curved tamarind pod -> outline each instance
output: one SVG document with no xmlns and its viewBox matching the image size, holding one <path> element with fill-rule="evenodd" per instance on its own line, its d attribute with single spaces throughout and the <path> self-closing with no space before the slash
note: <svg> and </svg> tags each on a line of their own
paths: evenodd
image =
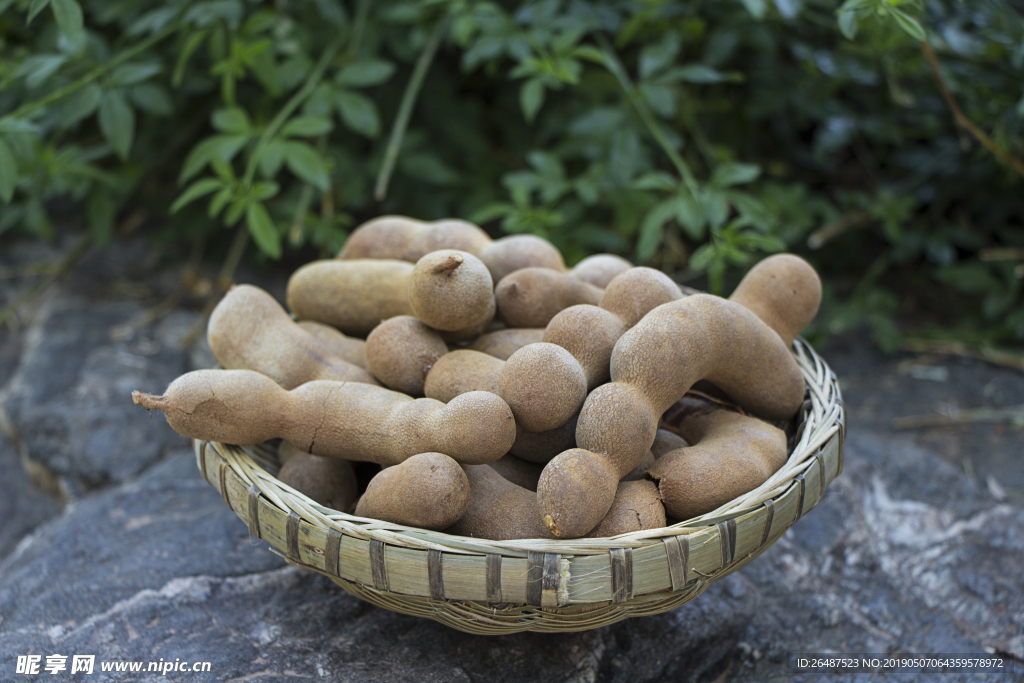
<svg viewBox="0 0 1024 683">
<path fill-rule="evenodd" d="M 576 439 L 578 448 L 562 453 L 548 463 L 537 487 L 544 521 L 556 536 L 568 538 L 582 536 L 594 528 L 611 506 L 617 481 L 639 463 L 654 442 L 660 416 L 698 380 L 709 379 L 746 410 L 769 419 L 789 419 L 801 405 L 806 386 L 798 366 L 778 335 L 750 311 L 740 305 L 712 295 L 698 294 L 657 307 L 618 340 L 610 361 L 612 382 L 595 388 L 586 399 L 578 421 Z"/>
<path fill-rule="evenodd" d="M 680 299 L 682 294 L 677 285 L 662 272 L 649 268 L 637 267 L 623 272 L 613 278 L 604 292 L 598 306 L 586 305 L 571 306 L 555 315 L 545 328 L 544 341 L 562 346 L 579 362 L 587 379 L 588 391 L 609 380 L 611 354 L 616 343 L 623 333 L 637 323 L 646 313 L 663 304 Z"/>
<path fill-rule="evenodd" d="M 659 459 L 665 454 L 670 451 L 689 446 L 686 440 L 677 434 L 665 429 L 657 429 L 655 440 L 651 448 L 651 452 L 655 460 Z"/>
<path fill-rule="evenodd" d="M 539 267 L 564 272 L 565 268 L 563 257 L 556 247 L 543 238 L 527 234 L 520 234 L 500 238 L 475 253 L 490 271 L 494 282 L 498 283 L 508 274 L 517 270 L 528 267 Z"/>
<path fill-rule="evenodd" d="M 472 391 L 483 391 L 498 394 L 498 382 L 504 362 L 492 356 L 480 352 L 467 349 L 458 349 L 439 357 L 427 373 L 424 384 L 424 392 L 427 397 L 447 403 L 459 395 Z"/>
<path fill-rule="evenodd" d="M 247 370 L 200 370 L 184 374 L 169 385 L 163 397 L 133 391 L 132 400 L 141 407 L 163 411 L 173 429 L 186 437 L 242 445 L 252 445 L 280 437 L 310 453 L 392 466 L 417 453 L 441 452 L 464 464 L 487 464 L 507 453 L 515 438 L 515 423 L 509 407 L 495 395 L 483 392 L 467 393 L 446 404 L 430 399 L 416 399 L 373 385 L 346 382 L 310 381 L 288 392 L 266 376 Z"/>
<path fill-rule="evenodd" d="M 284 308 L 266 291 L 251 285 L 236 285 L 231 288 L 212 311 L 208 324 L 207 335 L 210 347 L 218 361 L 227 369 L 249 369 L 265 374 L 286 389 L 291 389 L 311 380 L 330 380 L 360 382 L 377 385 L 377 380 L 365 370 L 328 351 L 318 339 L 291 320 Z"/>
<path fill-rule="evenodd" d="M 321 505 L 343 512 L 349 512 L 357 501 L 358 495 L 358 483 L 352 466 L 347 460 L 320 456 L 300 452 L 288 458 L 276 477 L 283 483 L 297 490 Z"/>
<path fill-rule="evenodd" d="M 355 335 L 366 335 L 382 321 L 399 315 L 412 315 L 412 310 L 408 296 L 408 283 L 414 265 L 405 261 L 382 259 L 364 259 L 360 260 L 327 260 L 315 261 L 299 268 L 289 279 L 286 298 L 288 306 L 297 318 L 314 320 L 332 326 L 346 334 Z"/>
<path fill-rule="evenodd" d="M 440 334 L 413 316 L 397 316 L 378 324 L 366 339 L 367 362 L 371 371 L 388 388 L 414 396 L 423 396 L 425 378 L 437 361 L 449 351 Z"/>
<path fill-rule="evenodd" d="M 444 531 L 451 534 L 494 540 L 507 540 L 537 538 L 554 538 L 548 529 L 538 518 L 536 494 L 504 478 L 491 467 L 465 466 L 465 470 L 470 483 L 470 500 L 468 508 L 459 521 Z M 646 529 L 664 527 L 666 522 L 664 508 L 659 500 L 657 488 L 651 481 L 621 483 L 614 495 L 615 501 L 606 518 L 602 520 L 598 528 L 603 533 L 610 536 Z"/>
<path fill-rule="evenodd" d="M 572 417 L 563 425 L 554 429 L 540 432 L 532 432 L 524 429 L 517 423 L 517 436 L 509 453 L 526 461 L 544 465 L 561 452 L 576 447 L 575 436 L 578 414 Z"/>
<path fill-rule="evenodd" d="M 350 363 L 365 369 L 369 369 L 366 362 L 366 340 L 347 336 L 338 330 L 328 325 L 310 320 L 305 320 L 296 323 L 301 327 L 318 339 L 328 350 Z"/>
<path fill-rule="evenodd" d="M 466 474 L 455 460 L 441 453 L 422 453 L 414 455 L 394 466 L 385 469 L 375 475 L 357 504 L 354 514 L 359 517 L 366 517 L 419 528 L 439 530 L 450 526 L 463 516 L 470 502 L 470 484 Z"/>
<path fill-rule="evenodd" d="M 501 360 L 506 360 L 516 351 L 526 345 L 543 341 L 544 328 L 512 328 L 498 330 L 481 335 L 466 348 L 485 353 Z"/>
<path fill-rule="evenodd" d="M 570 273 L 576 278 L 589 283 L 603 290 L 615 276 L 633 267 L 632 263 L 621 257 L 610 254 L 598 254 L 584 258 L 571 269 Z"/>
<path fill-rule="evenodd" d="M 506 455 L 488 465 L 496 471 L 504 478 L 513 483 L 532 492 L 536 491 L 537 484 L 542 469 L 541 465 L 527 461 L 510 454 Z"/>
<path fill-rule="evenodd" d="M 666 526 L 666 508 L 662 501 L 657 486 L 646 480 L 631 481 L 625 480 L 618 485 L 613 503 L 609 511 L 601 521 L 586 537 L 591 538 L 604 538 L 649 529 L 657 529 Z"/>
<path fill-rule="evenodd" d="M 499 319 L 510 328 L 544 328 L 558 312 L 570 306 L 581 304 L 595 305 L 600 301 L 603 290 L 565 273 L 541 267 L 530 267 L 517 270 L 507 275 L 498 284 L 494 291 Z"/>
<path fill-rule="evenodd" d="M 670 451 L 661 457 L 646 474 L 657 484 L 668 514 L 684 520 L 707 513 L 761 485 L 785 463 L 788 457 L 786 436 L 783 431 L 763 421 L 724 409 L 711 409 L 711 413 L 690 415 L 679 426 L 692 446 Z"/>
<path fill-rule="evenodd" d="M 814 318 L 819 308 L 822 296 L 822 286 L 818 273 L 803 259 L 793 254 L 783 253 L 767 257 L 754 266 L 744 277 L 729 298 L 752 311 L 779 335 L 788 348 L 796 337 Z"/>
<path fill-rule="evenodd" d="M 456 249 L 475 254 L 490 244 L 492 240 L 481 228 L 469 222 L 457 219 L 446 219 L 430 222 L 425 222 L 402 216 L 389 215 L 370 220 L 357 227 L 349 236 L 344 247 L 338 255 L 337 259 L 397 259 L 414 263 L 428 253 L 442 249 Z"/>
</svg>

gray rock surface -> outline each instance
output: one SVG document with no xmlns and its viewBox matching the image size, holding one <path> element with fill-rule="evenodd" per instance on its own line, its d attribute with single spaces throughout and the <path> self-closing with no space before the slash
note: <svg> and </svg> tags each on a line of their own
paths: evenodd
<svg viewBox="0 0 1024 683">
<path fill-rule="evenodd" d="M 182 371 L 211 364 L 208 348 L 179 344 L 199 313 L 182 308 L 131 334 L 113 338 L 110 330 L 135 318 L 174 287 L 174 271 L 162 268 L 145 245 L 131 241 L 91 255 L 43 299 L 23 332 L 0 331 L 0 401 L 19 446 L 0 442 L 0 520 L 0 677 L 9 680 L 19 654 L 96 654 L 98 660 L 210 661 L 211 674 L 97 673 L 93 677 L 45 676 L 47 680 L 470 681 L 686 681 L 835 680 L 830 674 L 789 674 L 788 652 L 1005 653 L 1024 677 L 1024 433 L 1004 425 L 964 425 L 908 431 L 892 430 L 893 417 L 930 413 L 943 406 L 1000 407 L 1024 404 L 1024 375 L 973 361 L 913 357 L 883 358 L 855 339 L 839 341 L 823 352 L 843 380 L 849 423 L 844 471 L 813 510 L 756 561 L 711 587 L 701 598 L 669 614 L 642 618 L 582 633 L 474 637 L 428 621 L 387 612 L 350 597 L 322 576 L 292 568 L 247 534 L 247 529 L 196 471 L 194 458 L 158 415 L 149 419 L 126 398 L 134 388 L 160 389 Z M 1005 677 L 921 673 L 899 675 L 899 681 L 1013 680 Z M 39 259 L 31 250 L 0 251 L 0 266 Z M 283 276 L 264 278 L 244 275 L 280 296 Z M 43 491 L 62 491 L 67 505 Z M 0 302 L 10 300 L 11 291 L 0 286 Z"/>
</svg>

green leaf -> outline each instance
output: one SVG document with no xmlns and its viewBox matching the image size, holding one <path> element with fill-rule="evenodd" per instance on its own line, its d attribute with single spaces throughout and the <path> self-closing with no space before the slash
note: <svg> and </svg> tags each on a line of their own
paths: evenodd
<svg viewBox="0 0 1024 683">
<path fill-rule="evenodd" d="M 292 119 L 283 126 L 280 133 L 282 137 L 311 137 L 324 134 L 330 132 L 333 128 L 333 123 L 327 118 L 312 116 L 300 116 Z"/>
<path fill-rule="evenodd" d="M 254 185 L 250 193 L 251 197 L 257 201 L 263 201 L 271 198 L 275 196 L 279 193 L 280 187 L 278 183 L 271 181 L 264 181 Z"/>
<path fill-rule="evenodd" d="M 163 86 L 152 83 L 146 83 L 128 89 L 129 100 L 139 109 L 158 116 L 171 116 L 174 112 L 173 103 L 168 92 Z"/>
<path fill-rule="evenodd" d="M 72 44 L 78 44 L 83 35 L 83 14 L 81 8 L 76 0 L 51 0 L 50 5 L 59 29 Z"/>
<path fill-rule="evenodd" d="M 232 199 L 224 215 L 223 222 L 226 227 L 235 226 L 246 212 L 251 202 L 245 197 L 236 197 L 232 194 Z"/>
<path fill-rule="evenodd" d="M 292 173 L 322 191 L 327 191 L 330 186 L 330 175 L 322 156 L 312 147 L 305 142 L 286 142 L 285 155 L 285 163 Z"/>
<path fill-rule="evenodd" d="M 629 187 L 639 190 L 652 190 L 673 191 L 677 189 L 681 183 L 672 175 L 662 171 L 649 171 L 633 181 Z"/>
<path fill-rule="evenodd" d="M 700 84 L 711 84 L 729 81 L 738 82 L 742 80 L 742 75 L 735 73 L 724 73 L 704 64 L 690 64 L 678 67 L 674 67 L 666 71 L 663 75 L 658 77 L 658 82 L 686 82 Z"/>
<path fill-rule="evenodd" d="M 761 170 L 759 165 L 734 162 L 728 162 L 718 166 L 714 171 L 710 180 L 711 185 L 721 188 L 748 183 L 754 181 L 760 176 Z"/>
<path fill-rule="evenodd" d="M 700 241 L 704 239 L 706 234 L 704 215 L 701 207 L 692 196 L 680 197 L 677 207 L 676 219 L 690 238 L 696 241 Z"/>
<path fill-rule="evenodd" d="M 335 79 L 338 84 L 347 87 L 357 88 L 375 86 L 384 83 L 392 76 L 396 69 L 393 63 L 382 60 L 366 60 L 346 65 L 340 69 Z"/>
<path fill-rule="evenodd" d="M 838 11 L 838 26 L 843 36 L 849 40 L 853 40 L 857 34 L 859 21 L 855 11 Z"/>
<path fill-rule="evenodd" d="M 214 158 L 226 161 L 230 161 L 245 144 L 249 140 L 249 136 L 229 135 L 217 135 L 205 139 L 193 148 L 184 162 L 178 183 L 183 183 L 200 171 Z"/>
<path fill-rule="evenodd" d="M 137 84 L 148 79 L 162 71 L 162 66 L 157 63 L 136 63 L 132 64 L 125 64 L 115 69 L 111 74 L 108 80 L 108 87 L 119 87 Z"/>
<path fill-rule="evenodd" d="M 95 243 L 102 246 L 108 242 L 113 234 L 118 205 L 108 192 L 92 192 L 86 204 L 86 216 L 91 235 Z"/>
<path fill-rule="evenodd" d="M 641 224 L 639 232 L 636 250 L 636 258 L 638 263 L 644 263 L 650 260 L 655 253 L 663 238 L 665 224 L 676 216 L 678 198 L 672 197 L 657 204 L 648 211 Z"/>
<path fill-rule="evenodd" d="M 19 178 L 16 161 L 8 144 L 2 139 L 0 139 L 0 199 L 9 204 L 11 201 Z"/>
<path fill-rule="evenodd" d="M 34 18 L 50 4 L 50 0 L 32 0 L 29 6 L 26 22 L 26 25 L 30 25 Z"/>
<path fill-rule="evenodd" d="M 21 133 L 34 134 L 38 132 L 38 127 L 33 122 L 18 118 L 10 118 L 8 119 L 0 119 L 0 133 Z"/>
<path fill-rule="evenodd" d="M 545 90 L 542 81 L 538 78 L 531 78 L 524 83 L 520 89 L 520 104 L 524 117 L 528 122 L 532 122 L 535 118 L 544 101 L 545 95 Z"/>
<path fill-rule="evenodd" d="M 925 41 L 927 37 L 925 30 L 918 21 L 897 7 L 890 7 L 889 11 L 900 28 L 913 38 L 919 41 Z"/>
<path fill-rule="evenodd" d="M 61 108 L 61 123 L 65 126 L 70 126 L 91 115 L 95 112 L 102 98 L 103 92 L 99 85 L 91 83 L 82 87 L 64 99 Z"/>
<path fill-rule="evenodd" d="M 224 187 L 211 199 L 207 213 L 210 219 L 215 218 L 224 208 L 234 196 L 234 188 L 230 187 Z"/>
<path fill-rule="evenodd" d="M 111 146 L 121 159 L 127 159 L 131 148 L 135 132 L 135 116 L 134 111 L 121 91 L 108 91 L 104 96 L 99 108 L 99 122 L 102 133 Z"/>
<path fill-rule="evenodd" d="M 258 202 L 252 202 L 246 211 L 246 216 L 249 230 L 260 250 L 268 256 L 274 259 L 280 258 L 282 250 L 280 236 L 274 223 L 264 205 Z"/>
<path fill-rule="evenodd" d="M 181 84 L 187 64 L 191 56 L 206 38 L 210 30 L 204 30 L 196 33 L 192 33 L 186 41 L 179 54 L 173 74 L 172 79 L 172 86 L 177 87 Z"/>
<path fill-rule="evenodd" d="M 216 110 L 213 114 L 211 120 L 212 126 L 217 130 L 223 133 L 239 135 L 248 135 L 251 131 L 251 123 L 247 113 L 242 109 L 238 107 L 230 107 Z"/>
<path fill-rule="evenodd" d="M 740 1 L 751 15 L 756 19 L 761 19 L 766 15 L 767 8 L 765 0 L 740 0 Z"/>
<path fill-rule="evenodd" d="M 199 198 L 225 187 L 225 182 L 218 178 L 203 178 L 193 183 L 185 190 L 179 196 L 170 207 L 170 214 L 177 213 L 180 209 Z"/>
<path fill-rule="evenodd" d="M 372 138 L 378 136 L 380 129 L 380 123 L 376 105 L 368 98 L 361 94 L 350 91 L 341 90 L 335 93 L 335 102 L 342 120 L 348 128 L 356 132 Z"/>
<path fill-rule="evenodd" d="M 25 76 L 25 84 L 30 88 L 38 87 L 51 75 L 61 67 L 67 60 L 67 56 L 56 54 L 37 54 L 27 57 L 15 72 L 15 77 Z"/>
<path fill-rule="evenodd" d="M 258 168 L 263 177 L 272 178 L 276 176 L 284 162 L 285 152 L 287 148 L 287 142 L 280 140 L 273 140 L 264 147 L 258 163 Z"/>
<path fill-rule="evenodd" d="M 572 52 L 570 56 L 577 58 L 586 60 L 603 66 L 606 62 L 605 54 L 601 50 L 596 47 L 588 45 L 577 46 Z"/>
<path fill-rule="evenodd" d="M 640 79 L 645 79 L 657 72 L 662 70 L 674 61 L 678 55 L 681 47 L 681 42 L 677 34 L 673 30 L 665 33 L 660 41 L 646 46 L 640 50 L 638 69 Z"/>
</svg>

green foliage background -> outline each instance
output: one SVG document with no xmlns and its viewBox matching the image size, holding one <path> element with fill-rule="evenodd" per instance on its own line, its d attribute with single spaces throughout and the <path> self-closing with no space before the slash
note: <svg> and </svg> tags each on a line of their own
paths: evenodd
<svg viewBox="0 0 1024 683">
<path fill-rule="evenodd" d="M 1024 341 L 1022 176 L 957 124 L 918 41 L 932 46 L 953 99 L 1005 158 L 1024 158 L 1024 10 L 1013 2 L 936 0 L 848 0 L 842 6 L 826 0 L 544 0 L 524 3 L 469 0 L 369 1 L 0 0 L 0 231 L 50 237 L 54 200 L 73 199 L 95 241 L 109 240 L 119 216 L 140 205 L 159 217 L 153 237 L 185 243 L 230 238 L 222 226 L 251 233 L 255 253 L 272 259 L 293 248 L 335 253 L 358 222 L 387 212 L 429 219 L 456 215 L 482 223 L 494 232 L 530 232 L 548 237 L 574 262 L 588 253 L 611 251 L 666 270 L 691 284 L 726 292 L 743 270 L 766 253 L 787 249 L 807 255 L 826 279 L 826 313 L 818 331 L 831 334 L 867 322 L 885 348 L 898 344 L 900 332 L 955 334 L 974 343 L 1007 344 Z"/>
</svg>

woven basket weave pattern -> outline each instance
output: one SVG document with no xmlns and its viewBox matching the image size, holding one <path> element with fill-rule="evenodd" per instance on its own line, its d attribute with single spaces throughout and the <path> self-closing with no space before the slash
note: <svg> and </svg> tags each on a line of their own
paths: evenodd
<svg viewBox="0 0 1024 683">
<path fill-rule="evenodd" d="M 797 339 L 792 349 L 808 389 L 787 463 L 762 486 L 705 515 L 669 527 L 598 539 L 492 541 L 460 537 L 351 516 L 321 506 L 276 479 L 277 458 L 268 447 L 243 448 L 214 442 L 194 442 L 201 475 L 220 491 L 226 503 L 248 526 L 252 535 L 270 542 L 290 563 L 326 574 L 346 591 L 386 609 L 434 619 L 465 632 L 499 634 L 520 631 L 577 631 L 601 626 L 629 617 L 667 612 L 699 596 L 711 583 L 751 561 L 819 501 L 826 487 L 842 471 L 845 415 L 835 375 L 807 343 Z"/>
</svg>

